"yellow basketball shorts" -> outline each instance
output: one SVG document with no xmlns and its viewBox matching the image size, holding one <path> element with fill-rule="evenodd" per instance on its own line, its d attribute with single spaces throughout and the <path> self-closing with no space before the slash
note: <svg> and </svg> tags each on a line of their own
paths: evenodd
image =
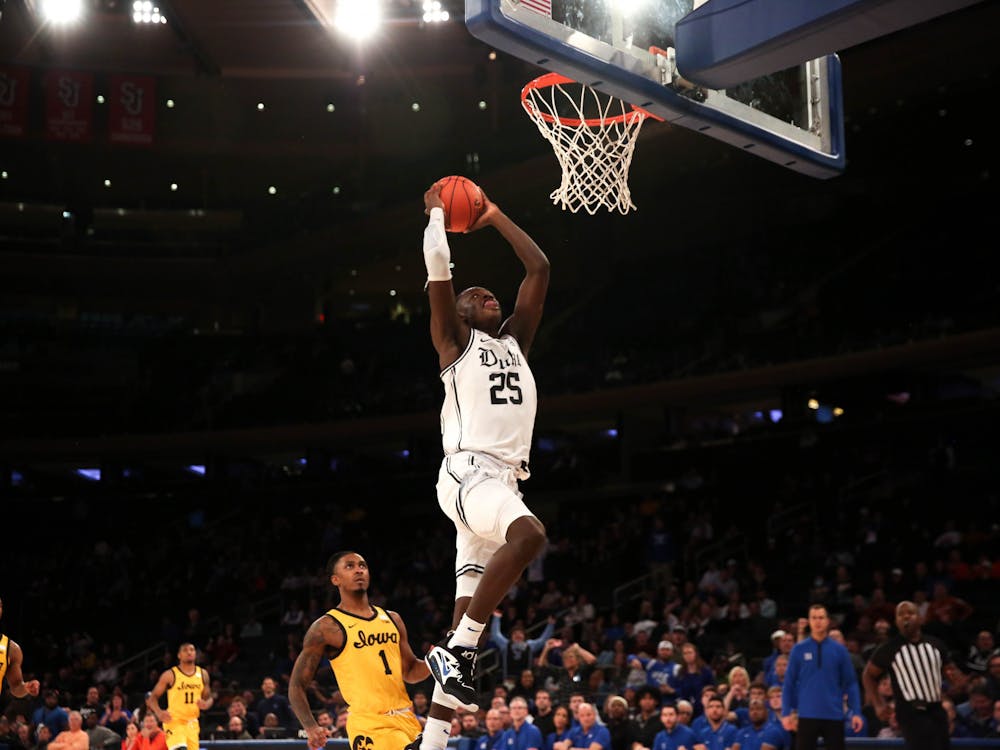
<svg viewBox="0 0 1000 750">
<path fill-rule="evenodd" d="M 164 723 L 164 731 L 166 735 L 166 743 L 168 750 L 175 750 L 175 748 L 185 747 L 189 750 L 199 750 L 199 740 L 200 728 L 198 719 L 193 719 L 186 721 L 172 721 Z"/>
<path fill-rule="evenodd" d="M 415 739 L 422 730 L 421 724 L 409 710 L 404 710 L 385 714 L 377 714 L 348 712 L 347 731 L 352 750 L 401 750 Z"/>
</svg>

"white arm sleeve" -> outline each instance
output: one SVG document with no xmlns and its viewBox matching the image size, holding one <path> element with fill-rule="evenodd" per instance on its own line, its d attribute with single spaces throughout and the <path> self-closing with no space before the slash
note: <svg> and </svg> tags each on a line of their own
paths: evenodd
<svg viewBox="0 0 1000 750">
<path fill-rule="evenodd" d="M 449 281 L 452 277 L 450 263 L 450 249 L 447 241 L 444 223 L 444 211 L 439 207 L 433 207 L 430 212 L 430 218 L 424 233 L 423 248 L 425 263 L 428 274 L 428 281 Z"/>
</svg>

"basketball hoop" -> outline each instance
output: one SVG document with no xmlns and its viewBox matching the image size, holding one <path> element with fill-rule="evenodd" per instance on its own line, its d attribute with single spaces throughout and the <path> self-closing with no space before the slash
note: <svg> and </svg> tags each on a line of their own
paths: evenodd
<svg viewBox="0 0 1000 750">
<path fill-rule="evenodd" d="M 561 184 L 549 196 L 555 204 L 576 213 L 581 207 L 593 216 L 603 205 L 610 213 L 616 210 L 623 214 L 637 209 L 631 199 L 627 181 L 634 149 L 642 124 L 646 118 L 661 119 L 642 109 L 557 73 L 548 73 L 528 83 L 521 92 L 522 106 L 554 150 L 562 171 Z"/>
</svg>

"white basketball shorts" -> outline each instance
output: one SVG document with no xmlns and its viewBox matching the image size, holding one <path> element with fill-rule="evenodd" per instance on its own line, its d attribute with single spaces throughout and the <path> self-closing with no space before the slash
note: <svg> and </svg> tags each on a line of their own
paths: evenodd
<svg viewBox="0 0 1000 750">
<path fill-rule="evenodd" d="M 508 527 L 518 518 L 533 515 L 523 501 L 517 485 L 517 469 L 481 453 L 462 451 L 445 457 L 440 468 L 437 489 L 438 502 L 442 510 L 454 523 L 456 530 L 456 598 L 471 596 L 486 565 L 496 551 L 505 543 Z"/>
</svg>

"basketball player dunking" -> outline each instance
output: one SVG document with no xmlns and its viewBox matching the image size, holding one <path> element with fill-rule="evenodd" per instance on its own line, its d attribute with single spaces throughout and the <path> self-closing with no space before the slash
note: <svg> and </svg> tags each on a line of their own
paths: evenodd
<svg viewBox="0 0 1000 750">
<path fill-rule="evenodd" d="M 338 687 L 348 705 L 347 731 L 353 750 L 402 750 L 420 734 L 421 726 L 414 713 L 403 681 L 414 683 L 424 680 L 430 675 L 426 663 L 415 656 L 408 642 L 406 628 L 398 614 L 372 605 L 368 598 L 370 575 L 366 560 L 357 552 L 343 551 L 330 556 L 326 569 L 331 582 L 340 592 L 340 603 L 313 622 L 305 635 L 303 646 L 295 662 L 289 684 L 288 695 L 292 708 L 307 734 L 309 747 L 315 750 L 326 745 L 328 734 L 317 722 L 311 710 L 306 692 L 322 659 L 328 659 L 336 677 Z"/>
<path fill-rule="evenodd" d="M 511 315 L 504 321 L 498 299 L 484 287 L 469 287 L 456 297 L 450 272 L 450 252 L 444 227 L 445 217 L 439 188 L 432 186 L 424 195 L 425 211 L 429 216 L 423 248 L 427 271 L 431 316 L 431 339 L 439 357 L 445 392 L 441 420 L 444 456 L 437 484 L 438 504 L 456 527 L 456 599 L 451 637 L 430 650 L 426 659 L 436 682 L 429 716 L 423 732 L 421 750 L 443 750 L 448 739 L 451 719 L 457 706 L 476 710 L 474 675 L 477 652 L 486 634 L 485 625 L 502 599 L 545 544 L 545 528 L 523 502 L 517 482 L 528 478 L 528 461 L 537 404 L 536 386 L 526 358 L 541 319 L 549 278 L 549 261 L 533 240 L 484 195 L 485 210 L 469 231 L 492 225 L 509 244 L 526 271 Z"/>
<path fill-rule="evenodd" d="M 185 747 L 189 750 L 198 750 L 200 730 L 199 718 L 201 711 L 210 709 L 214 702 L 210 690 L 210 678 L 208 672 L 196 664 L 197 651 L 192 643 L 182 643 L 178 650 L 178 665 L 162 672 L 158 681 L 146 698 L 146 705 L 162 723 L 168 750 Z M 159 704 L 163 693 L 167 693 L 167 709 L 163 710 Z"/>
</svg>

